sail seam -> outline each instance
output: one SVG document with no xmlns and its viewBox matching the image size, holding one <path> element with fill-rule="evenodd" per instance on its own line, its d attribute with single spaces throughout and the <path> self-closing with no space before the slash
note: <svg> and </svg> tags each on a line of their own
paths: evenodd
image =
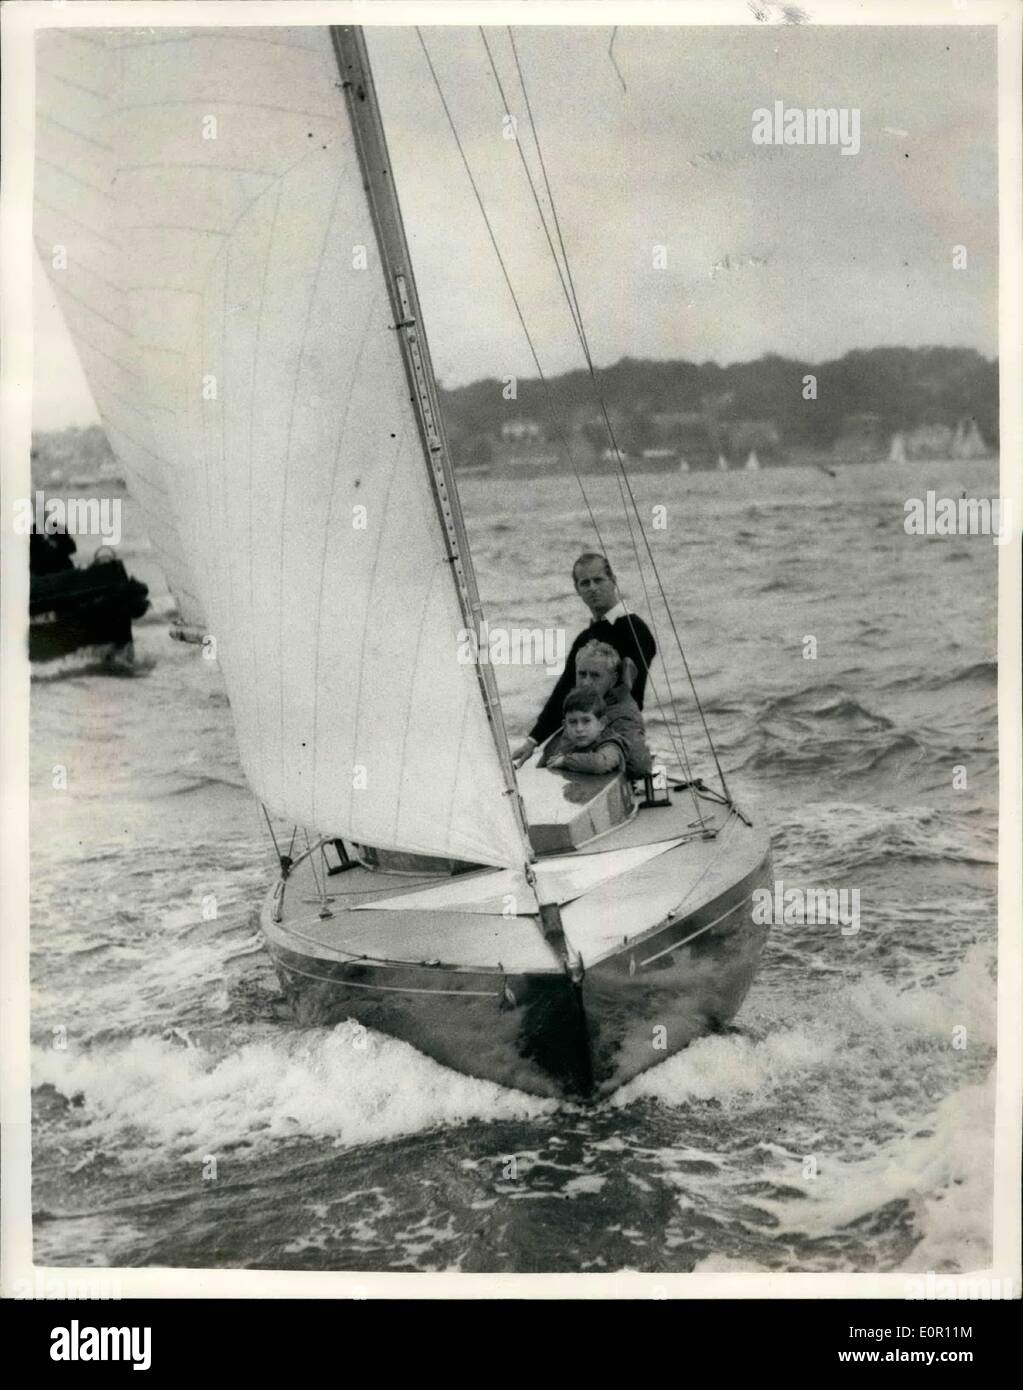
<svg viewBox="0 0 1023 1390">
<path fill-rule="evenodd" d="M 294 373 L 285 444 L 281 510 L 281 541 L 279 551 L 279 650 L 283 651 L 284 593 L 284 530 L 287 507 L 295 412 L 300 382 L 305 365 L 309 328 L 323 270 L 325 254 L 341 190 L 341 181 L 339 176 L 336 181 L 316 263 L 316 269 L 303 323 L 301 345 Z M 281 710 L 281 751 L 280 774 L 282 792 L 285 784 L 285 770 L 284 663 L 281 663 L 280 684 Z"/>
<path fill-rule="evenodd" d="M 266 103 L 257 103 L 249 101 L 234 101 L 218 97 L 212 100 L 200 97 L 156 100 L 155 101 L 134 103 L 120 107 L 112 108 L 112 115 L 122 115 L 131 114 L 137 111 L 177 106 L 200 106 L 205 112 L 211 108 L 228 107 L 256 110 L 275 111 L 298 117 L 328 120 L 336 119 L 336 112 L 332 111 L 328 112 Z M 77 134 L 72 128 L 66 128 L 70 134 Z"/>
<path fill-rule="evenodd" d="M 368 574 L 367 599 L 360 637 L 360 659 L 358 667 L 360 674 L 356 684 L 355 708 L 353 713 L 352 752 L 353 762 L 358 756 L 363 703 L 364 668 L 370 616 L 375 607 L 377 578 L 379 570 L 381 548 L 379 544 L 374 549 L 373 561 Z M 386 516 L 389 512 L 391 495 L 403 455 L 407 435 L 396 441 L 396 447 L 392 460 L 382 507 L 382 514 Z M 375 317 L 379 300 L 375 294 L 371 301 L 369 313 L 370 321 Z M 349 786 L 349 806 L 353 824 L 355 820 L 353 794 L 355 787 Z"/>
<path fill-rule="evenodd" d="M 65 125 L 44 113 L 38 113 L 37 118 L 45 123 L 63 131 L 67 134 L 112 155 L 114 151 L 112 146 L 103 143 L 86 134 L 82 131 Z"/>
<path fill-rule="evenodd" d="M 386 268 L 391 308 L 395 322 L 421 319 L 410 256 L 393 185 L 384 131 L 381 125 L 362 30 L 347 25 L 330 29 L 381 259 Z M 416 327 L 401 329 L 403 366 L 416 410 L 416 420 L 437 515 L 451 555 L 460 559 L 450 567 L 464 623 L 471 625 L 479 619 L 481 607 L 464 538 L 464 528 L 445 444 L 426 340 L 417 321 Z M 514 794 L 510 810 L 521 856 L 528 863 L 533 854 L 508 748 L 493 672 L 476 662 L 475 675 L 501 777 L 507 789 Z M 437 450 L 431 446 L 431 416 L 436 428 Z M 407 297 L 410 312 L 402 312 L 402 297 Z M 421 359 L 421 372 L 417 374 L 416 353 Z"/>
<path fill-rule="evenodd" d="M 256 396 L 261 360 L 263 321 L 269 268 L 283 192 L 283 183 L 278 183 L 273 211 L 266 234 L 266 247 L 261 274 L 256 322 L 252 352 L 252 396 Z M 248 488 L 248 526 L 249 594 L 255 594 L 254 558 L 255 554 L 255 536 L 253 528 L 253 488 Z M 256 726 L 263 786 L 267 786 L 266 744 L 263 736 L 262 713 L 262 698 L 254 700 Z M 257 691 L 259 670 L 255 624 L 251 624 L 249 649 L 251 678 Z M 250 481 L 253 475 L 254 413 L 250 399 L 247 455 Z"/>
<path fill-rule="evenodd" d="M 100 197 L 107 197 L 107 190 L 104 186 L 95 184 L 55 162 L 44 157 L 37 152 L 35 158 L 37 163 L 45 165 L 63 177 L 68 178 L 93 192 Z"/>
<path fill-rule="evenodd" d="M 320 695 L 318 680 L 324 617 L 324 590 L 326 565 L 337 486 L 338 465 L 348 432 L 356 384 L 373 324 L 374 315 L 372 303 L 365 320 L 350 378 L 347 397 L 339 426 L 337 444 L 333 454 L 331 486 L 324 524 L 320 562 L 319 589 L 317 599 L 317 617 L 313 664 L 313 713 L 311 742 L 314 751 L 318 746 Z M 319 769 L 314 766 L 313 775 L 311 807 L 314 825 L 318 824 L 316 807 Z M 349 789 L 349 815 L 351 810 L 351 792 L 354 788 Z"/>
<path fill-rule="evenodd" d="M 99 281 L 108 289 L 121 298 L 125 297 L 126 291 L 124 287 L 116 285 L 76 256 L 69 253 L 67 257 L 68 266 L 76 267 L 78 271 L 83 272 L 88 276 Z M 48 255 L 52 255 L 53 243 L 47 244 L 37 229 L 34 234 L 37 252 L 44 261 Z"/>
<path fill-rule="evenodd" d="M 37 81 L 42 76 L 87 94 L 101 101 L 105 101 L 106 93 L 88 87 L 37 63 L 36 68 Z"/>
<path fill-rule="evenodd" d="M 412 712 L 417 704 L 417 682 L 415 678 L 408 683 L 408 708 L 404 724 L 404 734 L 402 742 L 401 767 L 405 768 L 408 742 L 413 726 Z M 420 668 L 420 654 L 427 627 L 426 621 L 421 620 L 418 629 L 412 670 L 417 673 Z M 399 781 L 395 805 L 393 824 L 395 838 L 398 839 L 398 829 L 401 819 L 404 778 Z M 424 620 L 432 606 L 433 592 L 437 575 L 444 572 L 438 567 L 434 571 L 424 597 L 422 611 Z"/>
<path fill-rule="evenodd" d="M 46 200 L 36 192 L 35 202 L 52 213 L 59 219 L 65 219 L 72 222 L 81 227 L 98 240 L 104 242 L 116 252 L 121 253 L 120 244 L 91 225 L 67 210 Z"/>
</svg>

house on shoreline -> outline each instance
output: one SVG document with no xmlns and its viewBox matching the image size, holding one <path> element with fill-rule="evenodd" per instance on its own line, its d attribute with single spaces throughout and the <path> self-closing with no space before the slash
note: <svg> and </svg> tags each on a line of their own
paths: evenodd
<svg viewBox="0 0 1023 1390">
<path fill-rule="evenodd" d="M 500 426 L 463 441 L 457 449 L 458 470 L 464 474 L 524 478 L 578 474 L 583 475 L 614 474 L 620 456 L 627 470 L 635 473 L 725 471 L 793 466 L 824 468 L 881 462 L 899 464 L 913 459 L 936 458 L 980 459 L 991 455 L 974 417 L 962 417 L 954 426 L 935 422 L 895 430 L 876 412 L 858 412 L 844 416 L 836 439 L 815 444 L 786 442 L 775 419 L 728 417 L 729 399 L 706 401 L 701 408 L 666 409 L 653 402 L 640 401 L 634 409 L 608 407 L 608 422 L 594 406 L 570 408 L 563 425 L 555 429 L 538 416 L 525 414 L 504 420 Z M 609 420 L 615 443 L 608 435 Z"/>
</svg>

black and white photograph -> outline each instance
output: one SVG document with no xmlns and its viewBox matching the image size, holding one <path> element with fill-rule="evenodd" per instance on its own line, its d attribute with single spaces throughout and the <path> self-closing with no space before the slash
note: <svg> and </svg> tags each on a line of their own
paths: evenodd
<svg viewBox="0 0 1023 1390">
<path fill-rule="evenodd" d="M 6 1114 L 5 1211 L 8 1297 L 117 1297 L 135 1290 L 258 1294 L 257 1272 L 322 1275 L 324 1292 L 370 1298 L 394 1274 L 412 1299 L 443 1275 L 452 1297 L 501 1295 L 479 1276 L 566 1276 L 516 1296 L 773 1297 L 1020 1298 L 1020 5 L 980 1 L 894 5 L 188 4 L 5 5 L 5 72 L 16 67 L 20 96 L 5 93 L 3 799 Z M 89 1359 L 77 1326 L 53 1359 Z M 958 1359 L 950 1340 L 911 1354 Z"/>
</svg>

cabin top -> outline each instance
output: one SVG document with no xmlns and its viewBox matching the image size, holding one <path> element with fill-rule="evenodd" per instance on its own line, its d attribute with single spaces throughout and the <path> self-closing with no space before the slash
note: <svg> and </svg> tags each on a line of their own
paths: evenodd
<svg viewBox="0 0 1023 1390">
<path fill-rule="evenodd" d="M 525 809 L 533 849 L 539 855 L 569 852 L 629 820 L 634 804 L 630 783 L 620 772 L 598 776 L 528 765 L 518 772 L 518 785 Z"/>
</svg>

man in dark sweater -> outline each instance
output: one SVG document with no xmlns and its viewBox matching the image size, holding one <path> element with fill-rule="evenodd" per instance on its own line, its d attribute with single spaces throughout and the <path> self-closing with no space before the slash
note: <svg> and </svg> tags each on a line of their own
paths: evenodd
<svg viewBox="0 0 1023 1390">
<path fill-rule="evenodd" d="M 516 767 L 527 762 L 535 749 L 561 726 L 564 700 L 576 684 L 576 654 L 586 643 L 596 640 L 611 645 L 623 657 L 623 674 L 637 704 L 642 710 L 648 670 L 657 650 L 654 637 L 643 620 L 628 612 L 619 596 L 615 577 L 607 558 L 594 552 L 586 552 L 579 557 L 572 568 L 576 591 L 590 610 L 592 623 L 577 636 L 567 657 L 565 668 L 528 737 L 511 752 Z"/>
</svg>

